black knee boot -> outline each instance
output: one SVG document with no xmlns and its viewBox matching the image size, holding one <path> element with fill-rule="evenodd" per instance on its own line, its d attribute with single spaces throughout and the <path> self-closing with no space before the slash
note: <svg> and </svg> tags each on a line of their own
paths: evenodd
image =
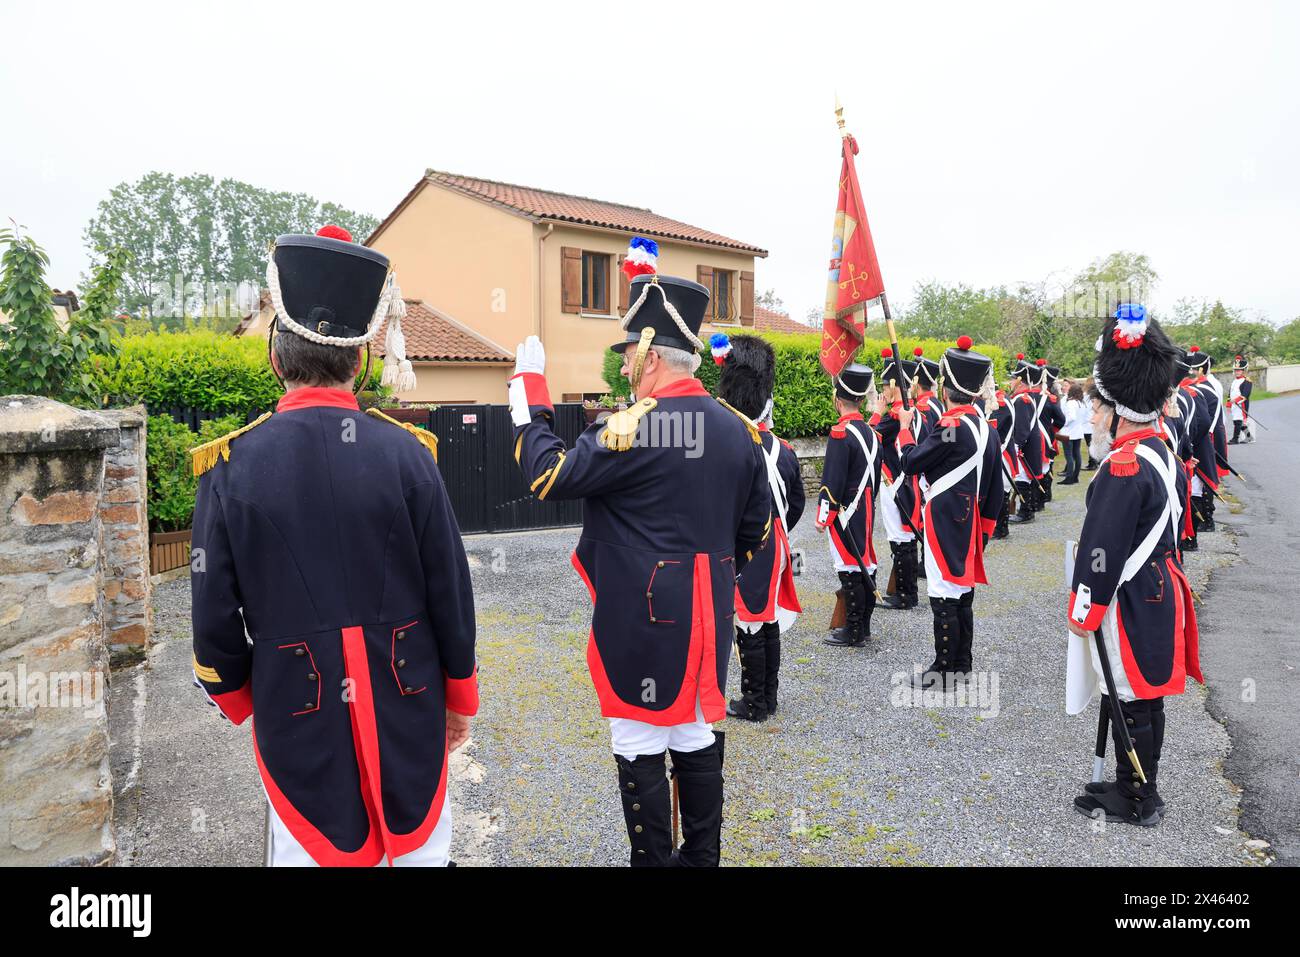
<svg viewBox="0 0 1300 957">
<path fill-rule="evenodd" d="M 1216 528 L 1214 519 L 1215 503 L 1215 497 L 1213 492 L 1207 491 L 1203 494 L 1201 501 L 1201 510 L 1205 520 L 1202 531 L 1211 532 L 1215 532 Z"/>
<path fill-rule="evenodd" d="M 1031 508 L 1036 512 L 1042 511 L 1045 504 L 1044 479 L 1038 478 L 1030 483 L 1030 500 Z"/>
<path fill-rule="evenodd" d="M 768 715 L 766 691 L 767 673 L 767 644 L 762 630 L 751 634 L 737 627 L 736 640 L 741 669 L 741 698 L 730 701 L 726 710 L 728 715 L 750 721 L 764 721 Z"/>
<path fill-rule="evenodd" d="M 838 572 L 844 597 L 846 617 L 844 626 L 834 630 L 824 640 L 826 644 L 848 647 L 859 647 L 865 644 L 867 633 L 864 627 L 867 597 L 867 587 L 861 572 Z"/>
<path fill-rule="evenodd" d="M 1152 735 L 1152 750 L 1150 762 L 1143 758 L 1143 767 L 1153 794 L 1156 813 L 1163 819 L 1166 812 L 1166 803 L 1158 791 L 1158 775 L 1164 734 L 1165 718 L 1163 697 L 1149 700 Z M 1106 782 L 1091 782 L 1085 785 L 1085 791 L 1089 794 L 1096 795 L 1115 790 L 1117 782 Z M 1108 698 L 1102 696 L 1102 707 L 1108 707 Z"/>
<path fill-rule="evenodd" d="M 671 866 L 714 867 L 719 866 L 723 800 L 722 747 L 720 739 L 708 747 L 691 753 L 671 750 L 673 777 L 678 786 L 682 840 L 681 846 L 672 852 Z"/>
<path fill-rule="evenodd" d="M 956 654 L 960 644 L 961 627 L 959 617 L 959 600 L 930 597 L 930 602 L 933 618 L 935 660 L 921 675 L 913 675 L 911 683 L 913 687 L 927 688 L 934 686 L 944 687 L 955 672 Z"/>
<path fill-rule="evenodd" d="M 1016 481 L 1015 485 L 1019 502 L 1017 512 L 1008 518 L 1009 523 L 1024 523 L 1032 521 L 1035 517 L 1031 497 L 1033 483 Z"/>
<path fill-rule="evenodd" d="M 884 596 L 880 606 L 894 610 L 905 610 L 916 607 L 917 601 L 916 566 L 916 542 L 889 542 L 893 560 L 893 575 L 895 582 L 895 594 Z"/>
<path fill-rule="evenodd" d="M 764 625 L 763 631 L 766 655 L 765 660 L 766 666 L 765 693 L 768 716 L 776 715 L 777 710 L 777 703 L 779 679 L 778 675 L 781 657 L 780 630 L 777 623 L 773 622 Z"/>
<path fill-rule="evenodd" d="M 973 607 L 974 590 L 973 588 L 958 599 L 957 617 L 958 621 L 960 643 L 955 652 L 954 672 L 967 677 L 973 669 L 973 646 L 974 630 Z"/>
<path fill-rule="evenodd" d="M 669 784 L 665 772 L 665 753 L 641 755 L 634 760 L 616 755 L 620 792 L 631 849 L 630 863 L 634 867 L 651 867 L 668 865 L 672 849 Z"/>
<path fill-rule="evenodd" d="M 992 534 L 992 539 L 1004 539 L 1009 537 L 1009 530 L 1008 525 L 1010 509 L 1010 500 L 1008 496 L 1004 501 Z"/>
<path fill-rule="evenodd" d="M 1041 482 L 1043 489 L 1043 503 L 1052 502 L 1052 492 L 1053 474 L 1051 470 L 1053 463 L 1049 461 L 1047 469 Z"/>
<path fill-rule="evenodd" d="M 1229 441 L 1229 444 L 1239 444 L 1240 436 L 1242 428 L 1242 422 L 1239 420 L 1235 420 L 1233 424 L 1233 433 L 1232 437 Z"/>
<path fill-rule="evenodd" d="M 1074 800 L 1075 808 L 1090 817 L 1103 816 L 1107 822 L 1126 823 L 1147 827 L 1160 823 L 1154 779 L 1158 773 L 1158 761 L 1152 717 L 1152 700 L 1139 700 L 1132 702 L 1121 702 L 1121 711 L 1138 761 L 1147 777 L 1146 784 L 1139 779 L 1136 768 L 1124 748 L 1119 728 L 1112 726 L 1112 736 L 1116 759 L 1116 781 L 1113 787 L 1097 791 L 1088 791 Z"/>
</svg>

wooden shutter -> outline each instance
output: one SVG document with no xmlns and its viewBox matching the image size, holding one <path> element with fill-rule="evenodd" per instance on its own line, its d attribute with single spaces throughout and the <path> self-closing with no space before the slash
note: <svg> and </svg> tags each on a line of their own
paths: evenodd
<svg viewBox="0 0 1300 957">
<path fill-rule="evenodd" d="M 716 303 L 712 301 L 715 293 L 713 271 L 712 267 L 701 265 L 697 267 L 697 281 L 708 289 L 711 301 L 709 311 L 706 315 L 706 322 L 716 314 Z"/>
<path fill-rule="evenodd" d="M 755 304 L 754 273 L 749 271 L 740 271 L 739 276 L 739 293 L 740 323 L 744 326 L 753 326 L 755 321 Z"/>
<path fill-rule="evenodd" d="M 561 277 L 562 313 L 580 313 L 582 305 L 582 249 L 573 247 L 561 247 Z"/>
<path fill-rule="evenodd" d="M 617 262 L 619 288 L 618 305 L 618 313 L 620 316 L 625 315 L 630 307 L 630 282 L 629 278 L 622 268 L 626 257 L 625 255 L 619 255 Z"/>
</svg>

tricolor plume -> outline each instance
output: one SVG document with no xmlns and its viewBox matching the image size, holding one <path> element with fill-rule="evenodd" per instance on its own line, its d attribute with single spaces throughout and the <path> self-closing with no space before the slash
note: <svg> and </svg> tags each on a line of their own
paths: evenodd
<svg viewBox="0 0 1300 957">
<path fill-rule="evenodd" d="M 723 333 L 714 333 L 710 338 L 710 344 L 711 352 L 716 365 L 723 365 L 732 349 L 731 343 L 727 335 Z"/>
<path fill-rule="evenodd" d="M 645 274 L 656 274 L 657 268 L 658 244 L 654 241 L 638 236 L 632 238 L 622 266 L 622 269 L 629 279 Z"/>
<path fill-rule="evenodd" d="M 1141 345 L 1148 328 L 1148 317 L 1145 309 L 1141 304 L 1125 303 L 1119 306 L 1115 315 L 1116 323 L 1112 331 L 1112 340 L 1120 349 L 1130 349 Z"/>
</svg>

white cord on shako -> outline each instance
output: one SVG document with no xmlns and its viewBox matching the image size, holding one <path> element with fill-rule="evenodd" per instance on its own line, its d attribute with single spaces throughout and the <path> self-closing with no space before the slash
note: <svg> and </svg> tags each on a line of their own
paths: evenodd
<svg viewBox="0 0 1300 957">
<path fill-rule="evenodd" d="M 996 403 L 996 382 L 993 374 L 991 362 L 986 368 L 986 376 L 978 389 L 971 390 L 958 381 L 949 364 L 946 352 L 941 359 L 941 375 L 946 387 L 974 398 L 981 398 L 986 404 L 986 412 L 990 403 Z"/>
<path fill-rule="evenodd" d="M 685 339 L 694 347 L 691 372 L 696 372 L 702 360 L 698 350 L 703 349 L 704 343 L 689 328 L 673 305 L 668 299 L 656 277 L 645 283 L 642 293 L 624 316 L 621 325 L 624 330 L 628 329 L 631 321 L 646 299 L 652 287 L 659 290 L 665 308 L 668 313 Z"/>
<path fill-rule="evenodd" d="M 288 314 L 283 302 L 278 272 L 273 251 L 267 262 L 266 278 L 269 292 L 276 317 L 282 325 L 294 333 L 317 344 L 347 348 L 367 344 L 375 337 L 386 316 L 390 319 L 385 341 L 385 365 L 381 381 L 383 385 L 394 386 L 396 392 L 409 392 L 416 387 L 416 379 L 411 362 L 406 357 L 404 336 L 399 322 L 406 313 L 406 306 L 399 287 L 391 273 L 386 277 L 382 293 L 364 334 L 355 337 L 341 338 L 328 337 L 299 323 Z"/>
</svg>

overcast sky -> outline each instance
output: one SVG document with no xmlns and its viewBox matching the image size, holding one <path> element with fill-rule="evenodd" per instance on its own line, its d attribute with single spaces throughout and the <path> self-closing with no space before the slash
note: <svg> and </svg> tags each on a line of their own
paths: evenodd
<svg viewBox="0 0 1300 957">
<path fill-rule="evenodd" d="M 822 303 L 839 160 L 833 103 L 837 91 L 862 148 L 858 167 L 890 299 L 902 303 L 919 280 L 936 279 L 982 286 L 1064 276 L 1115 249 L 1145 252 L 1161 275 L 1152 305 L 1166 309 L 1181 297 L 1219 299 L 1279 323 L 1300 316 L 1300 3 L 862 3 L 770 3 L 432 4 L 259 2 L 255 4 L 19 3 L 0 0 L 0 216 L 22 222 L 52 255 L 51 285 L 72 286 L 86 266 L 82 229 L 112 185 L 152 170 L 232 177 L 271 189 L 302 191 L 383 217 L 429 167 L 639 205 L 771 250 L 757 268 L 759 290 L 773 288 L 798 318 Z"/>
</svg>

